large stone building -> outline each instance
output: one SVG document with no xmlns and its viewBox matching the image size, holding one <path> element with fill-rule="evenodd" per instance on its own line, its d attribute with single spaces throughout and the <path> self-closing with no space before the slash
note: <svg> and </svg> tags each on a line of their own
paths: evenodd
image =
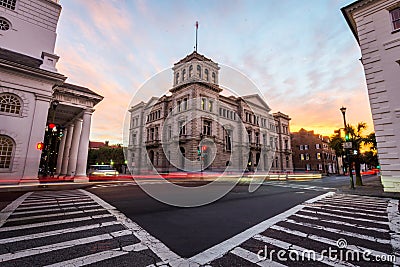
<svg viewBox="0 0 400 267">
<path fill-rule="evenodd" d="M 131 115 L 128 151 L 128 164 L 134 174 L 155 170 L 159 172 L 168 172 L 180 170 L 187 171 L 241 171 L 245 170 L 252 171 L 289 171 L 293 171 L 292 162 L 289 125 L 290 119 L 287 115 L 279 112 L 271 115 L 269 107 L 258 94 L 234 97 L 221 95 L 222 89 L 219 85 L 219 68 L 218 64 L 195 51 L 175 64 L 173 68 L 173 85 L 168 94 L 161 97 L 153 97 L 147 103 L 141 102 L 131 107 L 130 111 Z"/>
<path fill-rule="evenodd" d="M 400 192 L 400 92 L 399 88 L 400 82 L 400 0 L 359 0 L 341 9 L 361 49 L 362 56 L 361 61 L 364 67 L 371 109 L 377 142 L 379 161 L 381 165 L 381 178 L 385 191 L 390 192 Z"/>
<path fill-rule="evenodd" d="M 291 136 L 293 155 L 293 161 L 294 171 L 305 172 L 317 172 L 325 174 L 335 174 L 339 172 L 338 164 L 336 155 L 334 150 L 329 147 L 329 137 L 316 134 L 312 131 L 308 131 L 302 128 L 297 132 L 292 132 Z"/>
<path fill-rule="evenodd" d="M 59 57 L 54 52 L 56 37 L 56 30 L 61 8 L 57 0 L 0 0 L 0 183 L 38 182 L 39 169 L 46 174 L 76 177 L 85 177 L 92 109 L 103 97 L 86 88 L 66 83 L 66 77 L 57 71 L 56 66 Z"/>
</svg>

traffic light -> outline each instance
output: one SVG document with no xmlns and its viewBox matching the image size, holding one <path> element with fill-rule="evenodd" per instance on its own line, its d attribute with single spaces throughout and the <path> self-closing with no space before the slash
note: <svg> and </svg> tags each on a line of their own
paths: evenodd
<svg viewBox="0 0 400 267">
<path fill-rule="evenodd" d="M 204 144 L 201 148 L 202 152 L 205 152 L 207 150 L 207 146 L 205 145 Z"/>
<path fill-rule="evenodd" d="M 40 142 L 36 144 L 36 148 L 39 150 L 43 150 L 44 146 L 44 143 L 42 142 Z"/>
<path fill-rule="evenodd" d="M 52 130 L 53 129 L 57 126 L 53 123 L 49 123 L 51 124 L 48 124 L 48 128 Z"/>
<path fill-rule="evenodd" d="M 346 134 L 345 136 L 345 140 L 348 141 L 349 141 L 350 137 L 349 138 L 349 134 Z"/>
<path fill-rule="evenodd" d="M 197 148 L 197 155 L 200 156 L 201 156 L 201 151 L 199 145 Z"/>
</svg>

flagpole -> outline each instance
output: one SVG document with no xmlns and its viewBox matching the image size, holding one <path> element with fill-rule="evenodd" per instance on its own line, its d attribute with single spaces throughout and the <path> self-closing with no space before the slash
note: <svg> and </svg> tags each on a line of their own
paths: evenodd
<svg viewBox="0 0 400 267">
<path fill-rule="evenodd" d="M 198 37 L 198 21 L 196 21 L 196 39 L 195 50 L 197 53 L 197 45 L 198 41 L 197 43 Z"/>
</svg>

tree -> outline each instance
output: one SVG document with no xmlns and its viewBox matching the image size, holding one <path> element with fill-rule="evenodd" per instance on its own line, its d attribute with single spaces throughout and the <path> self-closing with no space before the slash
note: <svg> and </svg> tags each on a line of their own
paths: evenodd
<svg viewBox="0 0 400 267">
<path fill-rule="evenodd" d="M 112 165 L 118 169 L 120 172 L 120 167 L 124 164 L 125 160 L 123 152 L 123 149 L 121 145 L 116 145 L 118 146 L 105 146 L 98 149 L 91 149 L 89 150 L 88 159 L 88 165 L 103 164 Z"/>
<path fill-rule="evenodd" d="M 348 124 L 345 131 L 348 135 L 348 139 L 347 142 L 352 142 L 352 148 L 350 151 L 349 159 L 349 164 L 354 164 L 355 168 L 356 180 L 356 185 L 363 185 L 362 181 L 360 164 L 365 158 L 360 154 L 360 150 L 363 145 L 369 145 L 372 147 L 369 149 L 376 151 L 376 143 L 375 134 L 371 132 L 368 136 L 363 136 L 363 132 L 367 127 L 366 123 L 361 122 L 354 126 Z M 345 155 L 343 144 L 346 140 L 340 136 L 340 133 L 331 137 L 330 143 L 330 147 L 335 150 L 336 156 L 341 156 Z"/>
</svg>

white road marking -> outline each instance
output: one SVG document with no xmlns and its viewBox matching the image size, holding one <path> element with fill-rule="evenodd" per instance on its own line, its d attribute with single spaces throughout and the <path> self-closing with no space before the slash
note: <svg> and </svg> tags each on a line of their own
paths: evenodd
<svg viewBox="0 0 400 267">
<path fill-rule="evenodd" d="M 100 198 L 93 194 L 85 190 L 79 189 L 82 192 L 86 194 L 105 209 L 117 218 L 117 221 L 124 225 L 140 240 L 142 244 L 146 246 L 154 252 L 162 261 L 170 264 L 171 266 L 183 264 L 186 260 L 170 250 L 167 246 L 151 235 L 137 224 L 120 212 L 114 207 Z"/>
<path fill-rule="evenodd" d="M 246 230 L 231 238 L 220 243 L 190 258 L 189 260 L 198 264 L 203 265 L 217 258 L 231 250 L 252 237 L 257 234 L 259 234 L 278 222 L 285 220 L 287 217 L 291 216 L 305 207 L 302 203 L 284 212 L 262 222 Z M 308 203 L 312 203 L 319 200 L 325 197 L 330 196 L 335 192 L 329 192 L 322 195 L 316 197 L 305 202 Z"/>
<path fill-rule="evenodd" d="M 261 266 L 270 267 L 268 266 L 275 267 L 280 267 L 287 266 L 271 260 L 266 260 L 262 261 L 262 258 L 260 259 L 257 254 L 247 250 L 240 247 L 236 247 L 231 251 L 229 252 L 231 253 L 250 262 L 258 265 Z"/>
<path fill-rule="evenodd" d="M 323 219 L 318 217 L 305 215 L 301 214 L 295 214 L 295 216 L 303 218 L 312 220 L 325 222 L 330 223 L 336 225 L 343 225 L 347 226 L 354 227 L 356 226 L 357 228 L 367 230 L 381 232 L 388 233 L 389 231 L 388 229 L 376 228 L 373 227 L 349 223 L 340 221 L 327 219 Z"/>
<path fill-rule="evenodd" d="M 356 266 L 350 263 L 341 261 L 337 259 L 331 259 L 328 257 L 322 255 L 322 254 L 315 252 L 315 256 L 314 257 L 312 253 L 304 253 L 312 251 L 306 248 L 291 244 L 284 241 L 279 240 L 262 235 L 257 234 L 259 235 L 254 236 L 253 238 L 268 244 L 268 243 L 272 245 L 280 248 L 286 250 L 296 251 L 299 255 L 303 255 L 310 260 L 316 259 L 320 262 L 326 264 L 330 266 L 345 266 L 352 267 Z"/>
<path fill-rule="evenodd" d="M 387 225 L 390 223 L 386 222 L 378 221 L 368 219 L 360 218 L 356 218 L 348 216 L 338 215 L 324 212 L 320 211 L 302 210 L 302 212 L 310 213 L 316 215 L 323 215 L 327 216 L 340 218 L 347 219 L 355 220 L 365 222 L 369 222 L 377 224 Z"/>
<path fill-rule="evenodd" d="M 10 238 L 0 239 L 0 244 L 4 244 L 13 242 L 17 242 L 25 240 L 29 240 L 46 237 L 63 234 L 67 234 L 69 233 L 99 228 L 113 225 L 120 224 L 119 222 L 115 221 L 109 221 L 111 222 L 107 222 L 83 226 L 70 228 L 66 228 L 58 230 L 50 231 L 46 232 L 42 232 L 34 234 L 27 235 L 14 237 Z"/>
<path fill-rule="evenodd" d="M 96 208 L 98 209 L 91 209 L 76 211 L 68 212 L 56 213 L 54 214 L 40 215 L 25 217 L 12 218 L 7 220 L 9 222 L 21 221 L 33 219 L 47 218 L 54 217 L 70 215 L 81 214 L 85 214 L 91 212 L 103 211 L 105 212 L 107 211 L 102 208 L 100 209 Z"/>
<path fill-rule="evenodd" d="M 333 228 L 329 227 L 320 226 L 315 224 L 299 222 L 289 219 L 287 219 L 286 222 L 298 225 L 312 228 L 316 229 L 330 232 L 335 233 L 342 235 L 346 235 L 350 237 L 353 237 L 367 240 L 384 244 L 390 244 L 390 240 L 386 239 L 383 239 L 356 233 L 354 232 L 350 232 L 343 230 Z"/>
<path fill-rule="evenodd" d="M 400 223 L 399 204 L 399 200 L 395 200 L 393 199 L 389 201 L 389 202 L 387 210 L 388 214 L 390 233 L 391 238 L 391 242 L 395 256 L 396 256 L 396 263 L 399 267 L 400 265 Z"/>
<path fill-rule="evenodd" d="M 122 231 L 114 232 L 100 235 L 83 238 L 48 245 L 37 247 L 32 248 L 12 253 L 0 254 L 0 262 L 3 262 L 21 258 L 35 255 L 54 251 L 64 249 L 75 246 L 85 244 L 91 243 L 103 240 L 114 239 L 112 238 L 128 235 L 133 233 L 129 230 L 124 230 Z"/>
<path fill-rule="evenodd" d="M 67 200 L 72 201 L 79 200 L 86 197 L 81 196 L 77 197 L 60 198 L 60 199 L 55 198 L 51 198 L 51 200 L 30 200 L 28 199 L 24 201 L 24 205 L 29 204 L 33 204 L 47 202 L 45 203 L 61 202 L 65 202 Z"/>
<path fill-rule="evenodd" d="M 49 209 L 45 209 L 37 210 L 38 209 L 27 211 L 17 211 L 12 214 L 15 215 L 31 214 L 45 212 L 57 211 L 61 211 L 75 209 L 91 208 L 95 207 L 99 207 L 100 206 L 96 203 L 92 203 L 91 205 L 78 206 L 66 207 L 62 207 Z"/>
<path fill-rule="evenodd" d="M 147 247 L 140 243 L 131 245 L 122 247 L 123 248 L 118 248 L 111 250 L 104 251 L 97 253 L 81 257 L 76 258 L 69 260 L 45 266 L 46 267 L 74 267 L 83 266 L 95 263 L 112 258 L 118 257 L 127 254 L 132 251 L 140 251 L 148 249 Z"/>
<path fill-rule="evenodd" d="M 29 207 L 18 207 L 15 211 L 31 210 L 35 209 L 40 210 L 45 209 L 51 207 L 61 207 L 75 205 L 79 207 L 81 207 L 78 205 L 91 204 L 96 203 L 91 200 L 91 199 L 88 201 L 77 202 L 71 203 L 64 203 L 48 205 L 44 205 Z"/>
<path fill-rule="evenodd" d="M 365 212 L 369 212 L 380 213 L 383 215 L 386 215 L 387 213 L 383 211 L 378 211 L 374 209 L 370 209 L 360 208 L 345 206 L 341 205 L 340 208 L 348 210 L 353 210 L 357 211 L 361 210 Z M 314 206 L 322 207 L 333 208 L 337 208 L 338 206 L 339 205 L 325 204 L 327 203 L 318 202 L 313 204 L 309 206 L 312 207 L 316 207 Z"/>
<path fill-rule="evenodd" d="M 0 213 L 0 227 L 2 227 L 4 225 L 8 218 L 21 203 L 28 197 L 32 194 L 32 192 L 28 192 L 18 198 L 4 208 Z"/>
<path fill-rule="evenodd" d="M 346 214 L 363 215 L 361 216 L 375 217 L 370 219 L 378 218 L 382 218 L 387 219 L 387 216 L 377 215 L 363 212 L 355 211 L 349 211 L 341 210 L 340 207 L 332 208 L 327 208 L 316 206 L 310 206 L 306 208 L 310 208 L 319 210 L 323 210 L 328 212 L 335 211 L 333 212 L 338 212 Z M 359 210 L 361 210 L 360 208 Z"/>
<path fill-rule="evenodd" d="M 98 219 L 110 217 L 114 217 L 113 216 L 112 214 L 101 214 L 103 215 L 98 215 L 81 217 L 77 218 L 61 220 L 52 221 L 37 223 L 14 226 L 4 227 L 0 228 L 0 232 L 4 232 L 11 231 L 26 229 L 42 227 L 54 225 L 71 223 L 76 222 L 86 221 L 94 219 Z"/>
<path fill-rule="evenodd" d="M 334 240 L 327 238 L 311 234 L 307 234 L 300 231 L 294 230 L 288 228 L 275 225 L 270 228 L 272 229 L 283 232 L 301 237 L 306 238 L 322 243 L 324 243 L 332 247 L 337 248 L 337 240 Z M 365 251 L 369 251 L 374 255 L 386 255 L 386 253 L 368 248 L 348 244 L 346 248 L 346 249 L 356 251 L 354 252 L 358 252 L 361 254 Z"/>
</svg>

